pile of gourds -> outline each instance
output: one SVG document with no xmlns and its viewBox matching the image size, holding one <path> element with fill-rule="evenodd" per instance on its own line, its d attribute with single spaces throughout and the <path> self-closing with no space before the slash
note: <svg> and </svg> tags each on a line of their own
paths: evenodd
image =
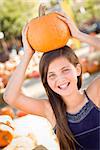
<svg viewBox="0 0 100 150">
<path fill-rule="evenodd" d="M 11 117 L 7 115 L 0 115 L 0 148 L 6 147 L 9 143 L 10 144 L 14 136 L 14 125 Z"/>
<path fill-rule="evenodd" d="M 82 66 L 82 72 L 85 73 L 87 72 L 91 74 L 97 72 L 99 72 L 100 70 L 100 52 L 94 52 L 85 57 L 81 57 L 80 60 L 80 62 Z"/>
</svg>

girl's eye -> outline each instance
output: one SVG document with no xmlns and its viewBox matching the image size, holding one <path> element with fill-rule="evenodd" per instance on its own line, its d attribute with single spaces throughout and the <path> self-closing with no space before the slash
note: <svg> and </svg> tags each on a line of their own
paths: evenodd
<svg viewBox="0 0 100 150">
<path fill-rule="evenodd" d="M 64 69 L 63 72 L 68 72 L 70 70 L 68 69 Z"/>
<path fill-rule="evenodd" d="M 52 74 L 47 77 L 52 78 L 53 78 L 57 75 L 54 74 Z"/>
</svg>

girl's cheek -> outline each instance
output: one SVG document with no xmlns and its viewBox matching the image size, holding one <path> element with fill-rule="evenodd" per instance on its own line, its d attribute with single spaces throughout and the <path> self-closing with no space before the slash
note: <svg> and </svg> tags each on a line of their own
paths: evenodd
<svg viewBox="0 0 100 150">
<path fill-rule="evenodd" d="M 52 87 L 54 84 L 54 80 L 48 79 L 48 81 L 47 81 L 49 86 Z"/>
<path fill-rule="evenodd" d="M 71 71 L 68 72 L 64 74 L 66 78 L 67 77 L 70 78 L 71 77 L 75 74 Z"/>
<path fill-rule="evenodd" d="M 73 77 L 77 76 L 77 75 L 76 71 L 71 70 L 69 73 L 69 75 Z"/>
<path fill-rule="evenodd" d="M 71 78 L 74 80 L 77 80 L 77 76 L 76 72 L 74 72 L 71 74 Z"/>
</svg>

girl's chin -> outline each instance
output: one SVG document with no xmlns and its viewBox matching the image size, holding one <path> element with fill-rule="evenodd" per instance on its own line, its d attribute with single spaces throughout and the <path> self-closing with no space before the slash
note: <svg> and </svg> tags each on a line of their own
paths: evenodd
<svg viewBox="0 0 100 150">
<path fill-rule="evenodd" d="M 67 90 L 59 90 L 57 93 L 62 96 L 68 96 L 72 94 L 73 90 L 71 89 Z"/>
</svg>

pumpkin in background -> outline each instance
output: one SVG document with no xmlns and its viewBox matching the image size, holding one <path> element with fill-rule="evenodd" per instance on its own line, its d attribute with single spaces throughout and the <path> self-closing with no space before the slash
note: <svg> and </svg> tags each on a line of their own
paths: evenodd
<svg viewBox="0 0 100 150">
<path fill-rule="evenodd" d="M 10 107 L 8 106 L 4 106 L 6 107 L 1 108 L 0 113 L 0 115 L 7 115 L 11 117 L 13 120 L 15 116 L 14 110 Z"/>
<path fill-rule="evenodd" d="M 88 63 L 89 63 L 87 58 L 85 57 L 81 58 L 80 59 L 80 63 L 82 66 L 82 73 L 88 72 L 88 67 L 87 69 Z"/>
<path fill-rule="evenodd" d="M 40 73 L 37 71 L 32 71 L 32 73 L 27 74 L 27 78 L 39 78 L 40 77 Z"/>
<path fill-rule="evenodd" d="M 5 115 L 1 115 L 0 118 L 0 148 L 2 148 L 6 146 L 11 143 L 12 140 L 14 136 L 14 126 L 13 121 L 10 116 Z"/>
<path fill-rule="evenodd" d="M 70 34 L 68 26 L 61 20 L 56 16 L 60 15 L 55 12 L 53 12 L 48 14 L 32 19 L 29 24 L 28 33 L 27 35 L 28 41 L 32 48 L 37 51 L 41 52 L 45 52 L 49 51 L 65 46 L 70 37 Z M 40 10 L 41 13 L 43 9 L 43 6 L 40 6 L 39 10 Z"/>
<path fill-rule="evenodd" d="M 94 73 L 98 71 L 100 71 L 100 65 L 98 61 L 96 60 L 92 62 L 89 62 L 87 68 L 88 68 L 88 72 L 91 74 Z"/>
<path fill-rule="evenodd" d="M 16 112 L 16 117 L 22 117 L 27 115 L 27 113 L 23 111 L 19 110 Z"/>
</svg>

